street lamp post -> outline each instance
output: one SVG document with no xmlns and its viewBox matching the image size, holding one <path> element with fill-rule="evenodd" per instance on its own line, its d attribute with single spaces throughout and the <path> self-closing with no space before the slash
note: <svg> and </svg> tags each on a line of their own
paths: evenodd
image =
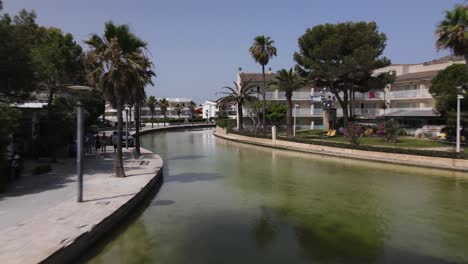
<svg viewBox="0 0 468 264">
<path fill-rule="evenodd" d="M 78 101 L 77 104 L 77 140 L 76 144 L 77 150 L 76 156 L 77 154 L 77 165 L 78 187 L 78 194 L 77 201 L 82 203 L 83 199 L 83 165 L 82 161 L 83 157 L 83 139 L 84 135 L 83 126 L 83 110 L 82 105 L 80 101 Z"/>
<path fill-rule="evenodd" d="M 457 121 L 456 142 L 456 151 L 458 154 L 461 150 L 460 146 L 461 132 L 460 116 L 461 108 L 461 99 L 465 98 L 460 94 L 458 94 L 457 97 Z"/>
<path fill-rule="evenodd" d="M 296 135 L 296 123 L 297 111 L 297 107 L 300 105 L 296 104 L 294 106 L 294 119 L 293 134 L 294 138 Z"/>
<path fill-rule="evenodd" d="M 128 135 L 129 131 L 128 126 L 128 113 L 129 115 L 128 111 L 129 113 L 128 107 L 125 108 L 126 118 L 126 148 L 128 151 Z"/>
</svg>

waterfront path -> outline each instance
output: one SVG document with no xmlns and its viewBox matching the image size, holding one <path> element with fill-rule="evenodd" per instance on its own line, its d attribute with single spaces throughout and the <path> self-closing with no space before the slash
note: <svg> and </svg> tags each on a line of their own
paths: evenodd
<svg viewBox="0 0 468 264">
<path fill-rule="evenodd" d="M 17 182 L 7 192 L 0 195 L 0 263 L 37 263 L 43 261 L 53 254 L 59 255 L 74 242 L 80 240 L 80 247 L 88 243 L 86 236 L 90 234 L 102 232 L 113 220 L 127 213 L 140 197 L 142 192 L 147 191 L 148 185 L 154 185 L 163 164 L 161 157 L 143 149 L 140 159 L 133 159 L 130 152 L 124 153 L 124 164 L 127 178 L 118 178 L 114 176 L 113 167 L 113 160 L 114 154 L 109 152 L 99 157 L 90 156 L 85 159 L 84 168 L 84 203 L 76 203 L 77 191 L 75 159 L 67 159 L 53 165 L 53 170 L 49 173 L 41 175 L 32 175 L 26 171 L 24 177 Z"/>
</svg>

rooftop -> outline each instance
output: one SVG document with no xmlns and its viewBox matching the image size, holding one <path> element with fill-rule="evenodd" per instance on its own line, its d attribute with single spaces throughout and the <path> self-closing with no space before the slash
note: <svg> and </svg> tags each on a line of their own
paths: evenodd
<svg viewBox="0 0 468 264">
<path fill-rule="evenodd" d="M 262 83 L 263 81 L 263 77 L 261 73 L 239 73 L 239 74 L 241 81 L 241 82 L 245 82 L 249 81 L 253 83 Z M 265 73 L 265 78 L 266 82 L 269 82 L 273 80 L 276 75 L 275 73 Z"/>
<path fill-rule="evenodd" d="M 398 83 L 398 82 L 402 82 L 414 80 L 422 80 L 420 79 L 427 80 L 431 80 L 438 74 L 439 70 L 436 70 L 432 71 L 427 71 L 412 73 L 410 73 L 398 76 L 395 82 Z"/>
</svg>

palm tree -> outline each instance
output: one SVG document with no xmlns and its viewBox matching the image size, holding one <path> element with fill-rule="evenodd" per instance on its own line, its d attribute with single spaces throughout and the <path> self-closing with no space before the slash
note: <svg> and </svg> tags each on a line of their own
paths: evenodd
<svg viewBox="0 0 468 264">
<path fill-rule="evenodd" d="M 190 116 L 192 120 L 195 116 L 195 113 L 196 103 L 192 101 L 190 101 L 189 106 Z"/>
<path fill-rule="evenodd" d="M 244 103 L 252 103 L 259 99 L 256 96 L 256 92 L 251 88 L 255 87 L 251 85 L 249 80 L 246 82 L 239 85 L 234 81 L 235 88 L 229 87 L 222 87 L 228 90 L 227 92 L 221 92 L 219 93 L 227 95 L 217 100 L 217 103 L 225 105 L 231 103 L 237 103 L 237 129 L 242 132 L 243 128 L 243 107 Z"/>
<path fill-rule="evenodd" d="M 154 128 L 154 114 L 157 103 L 157 98 L 156 100 L 155 96 L 149 96 L 146 102 L 146 103 L 149 108 L 151 115 L 151 120 L 152 128 Z"/>
<path fill-rule="evenodd" d="M 285 95 L 287 103 L 287 136 L 291 137 L 293 133 L 292 114 L 293 105 L 292 102 L 292 98 L 293 92 L 305 86 L 306 81 L 295 72 L 291 69 L 288 70 L 282 69 L 276 73 L 275 80 L 270 83 L 270 87 L 276 88 L 285 92 Z"/>
<path fill-rule="evenodd" d="M 179 106 L 181 105 L 177 103 L 175 106 L 174 110 L 176 114 L 177 114 L 179 119 L 180 119 L 181 114 L 182 110 L 181 106 Z"/>
<path fill-rule="evenodd" d="M 166 126 L 166 118 L 167 110 L 169 106 L 169 101 L 165 98 L 163 98 L 159 100 L 158 104 L 161 110 L 161 112 L 164 118 L 164 126 Z"/>
<path fill-rule="evenodd" d="M 438 49 L 451 49 L 455 55 L 464 56 L 465 60 L 467 64 L 467 71 L 468 69 L 468 36 L 466 32 L 468 31 L 468 6 L 457 5 L 453 11 L 446 11 L 445 15 L 445 19 L 441 21 L 436 31 L 437 38 L 436 45 Z"/>
<path fill-rule="evenodd" d="M 266 88 L 265 67 L 268 63 L 271 58 L 277 55 L 277 49 L 273 46 L 274 42 L 271 38 L 263 35 L 259 35 L 254 38 L 254 42 L 252 46 L 251 46 L 249 50 L 254 60 L 262 66 L 263 90 Z M 263 133 L 266 134 L 266 128 L 265 124 L 266 124 L 265 118 L 266 114 L 266 104 L 265 91 L 262 91 L 263 100 L 262 113 L 262 119 Z"/>
<path fill-rule="evenodd" d="M 117 117 L 118 123 L 117 132 L 117 150 L 114 168 L 117 177 L 125 177 L 123 165 L 122 150 L 122 135 L 123 121 L 122 112 L 125 104 L 130 103 L 129 98 L 133 98 L 135 95 L 133 83 L 139 78 L 141 73 L 147 65 L 141 65 L 141 56 L 146 48 L 147 44 L 131 32 L 128 25 L 116 25 L 111 22 L 106 22 L 103 37 L 93 33 L 88 41 L 84 42 L 90 46 L 90 51 L 85 55 L 86 66 L 89 71 L 88 77 L 91 82 L 101 89 L 105 98 L 117 111 Z"/>
</svg>

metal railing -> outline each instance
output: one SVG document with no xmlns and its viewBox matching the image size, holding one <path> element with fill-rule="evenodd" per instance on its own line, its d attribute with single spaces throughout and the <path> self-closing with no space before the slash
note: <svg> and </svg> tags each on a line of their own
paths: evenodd
<svg viewBox="0 0 468 264">
<path fill-rule="evenodd" d="M 409 90 L 395 91 L 391 91 L 390 94 L 390 99 L 401 98 L 424 97 L 422 98 L 432 97 L 432 95 L 430 94 L 428 89 L 424 89 L 420 90 L 419 89 L 417 90 Z"/>
</svg>

